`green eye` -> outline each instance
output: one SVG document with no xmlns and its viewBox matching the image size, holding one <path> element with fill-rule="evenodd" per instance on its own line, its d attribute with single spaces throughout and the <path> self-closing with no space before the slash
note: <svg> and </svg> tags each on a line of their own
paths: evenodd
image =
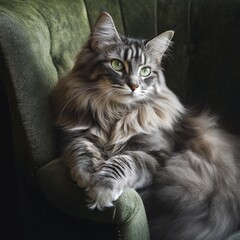
<svg viewBox="0 0 240 240">
<path fill-rule="evenodd" d="M 144 77 L 146 77 L 150 75 L 151 73 L 151 68 L 149 67 L 143 67 L 140 71 L 140 75 Z"/>
<path fill-rule="evenodd" d="M 120 60 L 116 59 L 115 59 L 111 61 L 111 65 L 114 70 L 118 71 L 122 71 L 124 67 L 124 65 Z"/>
</svg>

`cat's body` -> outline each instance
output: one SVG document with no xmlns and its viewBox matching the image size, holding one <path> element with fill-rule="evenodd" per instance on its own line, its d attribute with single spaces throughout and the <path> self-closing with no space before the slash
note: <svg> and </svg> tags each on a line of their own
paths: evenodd
<svg viewBox="0 0 240 240">
<path fill-rule="evenodd" d="M 109 15 L 103 13 L 99 18 L 96 24 L 91 38 L 80 54 L 73 69 L 67 77 L 60 82 L 53 92 L 57 114 L 57 122 L 63 129 L 67 137 L 67 142 L 64 152 L 64 157 L 70 169 L 72 177 L 80 187 L 87 188 L 87 194 L 91 201 L 90 207 L 102 209 L 106 207 L 110 207 L 126 187 L 131 187 L 139 190 L 144 202 L 149 219 L 151 232 L 154 239 L 205 240 L 222 240 L 238 227 L 240 210 L 239 167 L 240 145 L 237 139 L 221 130 L 218 126 L 215 119 L 207 114 L 195 115 L 185 109 L 174 94 L 166 86 L 164 77 L 160 67 L 161 59 L 171 40 L 173 33 L 169 31 L 162 34 L 150 41 L 135 40 L 119 36 Z"/>
</svg>

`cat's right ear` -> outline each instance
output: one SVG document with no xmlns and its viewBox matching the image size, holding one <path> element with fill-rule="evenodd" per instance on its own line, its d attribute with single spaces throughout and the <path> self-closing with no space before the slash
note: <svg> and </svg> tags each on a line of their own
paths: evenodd
<svg viewBox="0 0 240 240">
<path fill-rule="evenodd" d="M 109 45 L 109 44 L 114 42 L 121 41 L 121 39 L 117 31 L 112 18 L 108 13 L 104 12 L 102 12 L 99 16 L 96 22 L 92 32 L 91 44 L 92 48 L 101 48 L 101 47 Z"/>
</svg>

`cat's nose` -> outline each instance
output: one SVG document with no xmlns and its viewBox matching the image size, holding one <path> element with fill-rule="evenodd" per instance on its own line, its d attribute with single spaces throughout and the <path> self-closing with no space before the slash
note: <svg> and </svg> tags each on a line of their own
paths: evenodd
<svg viewBox="0 0 240 240">
<path fill-rule="evenodd" d="M 137 87 L 138 89 L 139 85 L 131 83 L 128 83 L 128 85 L 132 91 L 135 91 L 136 89 Z"/>
</svg>

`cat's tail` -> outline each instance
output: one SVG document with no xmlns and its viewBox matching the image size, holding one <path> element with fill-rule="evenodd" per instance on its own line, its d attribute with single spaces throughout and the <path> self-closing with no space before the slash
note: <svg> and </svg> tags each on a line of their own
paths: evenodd
<svg viewBox="0 0 240 240">
<path fill-rule="evenodd" d="M 176 218 L 175 225 L 172 230 L 175 231 L 175 235 L 170 232 L 169 236 L 171 237 L 168 239 L 201 240 L 225 240 L 238 226 L 239 219 L 236 213 L 238 212 L 237 207 L 235 210 L 236 203 L 231 202 L 231 199 L 225 196 L 221 196 L 217 195 L 214 200 L 208 199 L 203 203 L 199 203 L 195 209 L 190 209 L 186 206 L 186 210 L 180 215 Z"/>
<path fill-rule="evenodd" d="M 149 193 L 144 193 L 142 195 L 149 221 L 151 236 L 153 240 L 157 240 L 161 239 L 168 240 L 225 240 L 239 225 L 239 204 L 236 199 L 240 198 L 232 195 L 236 193 L 226 191 L 226 192 L 217 194 L 209 197 L 203 201 L 192 201 L 192 203 L 181 201 L 181 203 L 177 202 L 173 204 L 162 199 L 160 192 L 158 194 L 154 194 L 155 202 L 152 201 L 153 196 L 149 197 Z M 152 200 L 148 202 L 148 198 Z"/>
</svg>

